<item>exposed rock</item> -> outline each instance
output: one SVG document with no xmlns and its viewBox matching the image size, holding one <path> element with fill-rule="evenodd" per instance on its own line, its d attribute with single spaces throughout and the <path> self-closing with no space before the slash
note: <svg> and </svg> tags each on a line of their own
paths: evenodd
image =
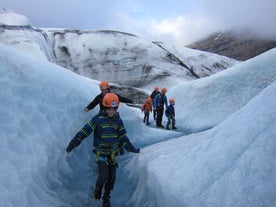
<svg viewBox="0 0 276 207">
<path fill-rule="evenodd" d="M 247 60 L 275 47 L 276 47 L 276 38 L 270 39 L 258 37 L 252 34 L 248 30 L 239 32 L 235 31 L 219 32 L 215 33 L 204 39 L 189 45 L 188 47 L 199 50 L 206 51 L 222 55 L 239 60 Z"/>
</svg>

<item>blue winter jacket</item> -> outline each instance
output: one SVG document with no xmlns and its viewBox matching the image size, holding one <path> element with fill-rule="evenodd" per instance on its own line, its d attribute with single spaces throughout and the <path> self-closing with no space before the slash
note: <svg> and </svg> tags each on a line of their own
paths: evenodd
<svg viewBox="0 0 276 207">
<path fill-rule="evenodd" d="M 95 148 L 97 153 L 101 156 L 109 156 L 113 154 L 117 155 L 120 147 L 124 147 L 127 151 L 139 153 L 139 149 L 136 149 L 132 144 L 126 134 L 126 130 L 125 130 L 123 122 L 120 117 L 118 112 L 111 119 L 104 110 L 100 112 L 100 113 L 96 115 L 89 121 L 83 127 L 75 136 L 71 141 L 69 145 L 72 149 L 80 144 L 82 140 L 83 140 L 87 137 L 94 131 L 94 144 L 93 144 Z"/>
<path fill-rule="evenodd" d="M 159 107 L 163 107 L 165 103 L 166 109 L 168 106 L 168 104 L 166 95 L 160 93 L 156 95 L 153 103 L 154 108 Z"/>
<path fill-rule="evenodd" d="M 175 116 L 174 104 L 173 106 L 171 103 L 165 111 L 165 115 L 168 116 Z"/>
</svg>

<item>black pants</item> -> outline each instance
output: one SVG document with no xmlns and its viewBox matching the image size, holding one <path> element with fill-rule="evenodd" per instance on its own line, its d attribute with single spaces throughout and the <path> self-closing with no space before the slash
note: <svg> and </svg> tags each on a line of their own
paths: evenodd
<svg viewBox="0 0 276 207">
<path fill-rule="evenodd" d="M 97 162 L 98 166 L 98 177 L 96 183 L 97 184 L 102 187 L 103 187 L 104 184 L 110 188 L 108 189 L 113 189 L 116 178 L 116 172 L 117 164 L 111 164 L 107 162 L 103 161 L 99 161 Z"/>
<path fill-rule="evenodd" d="M 153 117 L 155 121 L 156 119 L 156 117 L 157 113 L 155 109 L 153 111 Z"/>
<path fill-rule="evenodd" d="M 143 122 L 147 124 L 149 123 L 149 115 L 150 113 L 148 112 L 144 112 L 144 117 Z"/>
<path fill-rule="evenodd" d="M 162 120 L 164 109 L 164 107 L 162 106 L 156 108 L 157 115 L 156 122 L 156 126 L 159 127 L 162 125 Z"/>
<path fill-rule="evenodd" d="M 171 122 L 172 124 L 172 130 L 175 126 L 175 118 L 172 114 L 171 116 L 167 116 L 168 119 L 166 127 L 168 130 L 170 127 Z"/>
</svg>

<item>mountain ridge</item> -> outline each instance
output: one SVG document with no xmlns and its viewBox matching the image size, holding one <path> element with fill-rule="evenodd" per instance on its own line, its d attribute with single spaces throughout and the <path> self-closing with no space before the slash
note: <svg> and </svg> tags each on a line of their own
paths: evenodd
<svg viewBox="0 0 276 207">
<path fill-rule="evenodd" d="M 273 48 L 276 47 L 276 38 L 269 38 L 261 37 L 256 35 L 251 31 L 244 29 L 239 30 L 229 30 L 221 32 L 216 32 L 202 39 L 191 44 L 187 45 L 187 47 L 204 51 L 206 51 L 229 57 L 238 60 L 245 61 Z"/>
<path fill-rule="evenodd" d="M 0 42 L 7 45 L 29 52 L 38 57 L 49 61 L 73 71 L 81 75 L 97 80 L 103 80 L 133 87 L 138 87 L 148 85 L 148 88 L 152 88 L 169 75 L 183 77 L 183 81 L 195 79 L 207 76 L 226 69 L 239 63 L 239 61 L 221 56 L 197 50 L 170 45 L 163 43 L 151 42 L 137 36 L 116 31 L 103 30 L 99 31 L 88 31 L 64 29 L 43 29 L 31 27 L 5 26 L 0 25 Z M 119 73 L 128 74 L 129 80 L 121 80 Z"/>
</svg>

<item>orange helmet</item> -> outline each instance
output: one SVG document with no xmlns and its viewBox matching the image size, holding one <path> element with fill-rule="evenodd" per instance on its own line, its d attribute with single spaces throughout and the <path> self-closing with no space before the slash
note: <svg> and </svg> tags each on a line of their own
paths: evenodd
<svg viewBox="0 0 276 207">
<path fill-rule="evenodd" d="M 149 96 L 146 100 L 148 102 L 152 102 L 152 100 Z"/>
<path fill-rule="evenodd" d="M 158 91 L 159 89 L 158 85 L 157 87 L 156 85 L 154 88 L 155 91 Z"/>
<path fill-rule="evenodd" d="M 102 103 L 104 107 L 113 108 L 118 108 L 119 106 L 119 99 L 117 95 L 113 93 L 107 93 L 104 97 Z"/>
<path fill-rule="evenodd" d="M 169 100 L 170 105 L 171 104 L 175 104 L 175 102 L 173 98 L 172 98 L 170 99 Z"/>
<path fill-rule="evenodd" d="M 108 89 L 110 88 L 109 83 L 106 81 L 102 81 L 99 86 L 100 86 L 100 88 L 101 90 Z"/>
<path fill-rule="evenodd" d="M 166 93 L 167 92 L 167 88 L 162 88 L 161 91 L 162 93 Z"/>
</svg>

